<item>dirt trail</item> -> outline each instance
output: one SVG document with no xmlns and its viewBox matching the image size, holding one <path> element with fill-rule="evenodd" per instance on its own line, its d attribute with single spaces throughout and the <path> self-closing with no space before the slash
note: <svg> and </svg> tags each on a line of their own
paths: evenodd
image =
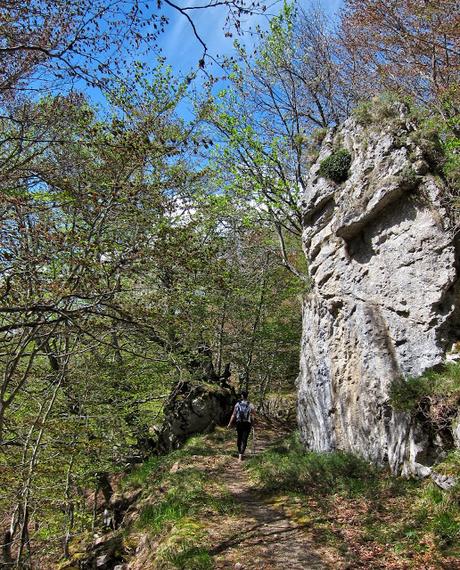
<svg viewBox="0 0 460 570">
<path fill-rule="evenodd" d="M 231 569 L 236 567 L 246 570 L 278 570 L 337 569 L 346 567 L 335 555 L 323 548 L 315 545 L 307 524 L 292 520 L 280 504 L 267 502 L 251 481 L 245 467 L 233 457 L 227 455 L 220 470 L 216 473 L 219 483 L 226 487 L 233 497 L 239 509 L 237 517 L 221 517 L 208 523 L 208 529 L 213 545 L 211 552 L 215 557 L 217 570 Z M 260 452 L 269 446 L 275 435 L 268 430 L 258 431 L 256 452 Z"/>
</svg>

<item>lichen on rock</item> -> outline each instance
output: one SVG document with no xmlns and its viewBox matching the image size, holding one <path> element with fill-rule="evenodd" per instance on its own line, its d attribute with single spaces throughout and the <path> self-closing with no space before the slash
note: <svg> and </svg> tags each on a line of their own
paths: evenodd
<svg viewBox="0 0 460 570">
<path fill-rule="evenodd" d="M 399 120 L 365 128 L 354 118 L 348 119 L 337 132 L 330 132 L 323 142 L 317 162 L 312 166 L 303 202 L 303 242 L 310 269 L 312 289 L 305 303 L 300 375 L 298 381 L 299 400 L 298 415 L 302 438 L 308 448 L 318 451 L 339 449 L 354 452 L 379 464 L 389 464 L 393 472 L 426 476 L 441 451 L 439 443 L 430 431 L 410 413 L 393 409 L 389 395 L 394 381 L 420 375 L 445 361 L 446 352 L 460 334 L 460 314 L 458 268 L 458 245 L 444 200 L 446 189 L 442 181 L 423 160 L 423 149 L 417 146 L 413 133 L 418 127 L 405 118 L 402 107 Z M 339 143 L 352 157 L 349 178 L 340 186 L 319 175 L 320 165 Z"/>
</svg>

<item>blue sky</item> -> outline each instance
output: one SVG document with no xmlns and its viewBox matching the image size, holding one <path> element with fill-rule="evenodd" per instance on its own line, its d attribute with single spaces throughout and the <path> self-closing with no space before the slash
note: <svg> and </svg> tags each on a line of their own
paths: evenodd
<svg viewBox="0 0 460 570">
<path fill-rule="evenodd" d="M 282 9 L 282 0 L 275 0 L 264 16 L 247 16 L 243 22 L 244 35 L 239 37 L 233 33 L 233 37 L 226 37 L 224 28 L 227 14 L 226 8 L 220 7 L 189 11 L 200 36 L 207 45 L 209 55 L 216 57 L 224 55 L 230 55 L 233 51 L 233 43 L 236 36 L 239 41 L 249 47 L 252 43 L 251 29 L 258 25 L 266 28 L 269 16 L 277 14 Z M 190 24 L 184 16 L 169 7 L 165 7 L 165 13 L 170 20 L 160 41 L 163 54 L 173 69 L 175 74 L 185 76 L 192 70 L 196 70 L 203 53 L 203 48 L 194 35 Z M 320 6 L 332 18 L 342 4 L 342 0 L 298 0 L 297 4 L 305 8 L 313 3 Z M 185 100 L 179 104 L 178 112 L 185 119 L 191 118 L 192 112 L 190 104 Z M 206 0 L 175 0 L 181 6 L 194 6 L 206 4 Z M 208 59 L 206 63 L 206 69 L 214 75 L 219 75 L 219 69 Z M 195 89 L 200 90 L 200 77 L 198 77 L 194 85 Z"/>
<path fill-rule="evenodd" d="M 185 17 L 169 8 L 166 13 L 170 20 L 160 43 L 167 60 L 177 72 L 186 74 L 192 69 L 196 67 L 202 53 L 202 47 L 194 36 L 191 26 Z M 207 8 L 203 10 L 194 10 L 189 13 L 193 18 L 197 30 L 207 45 L 210 54 L 214 56 L 231 54 L 234 38 L 225 37 L 224 27 L 227 11 L 223 8 Z M 342 4 L 342 0 L 315 0 L 331 17 Z M 258 16 L 246 17 L 245 24 L 246 29 L 257 24 L 266 25 L 266 17 Z M 182 0 L 179 5 L 188 6 L 206 4 L 201 0 Z M 279 11 L 282 5 L 281 1 L 273 5 L 266 11 L 274 15 Z M 306 7 L 310 4 L 309 0 L 299 0 L 298 5 Z M 244 37 L 244 42 L 251 42 L 250 34 L 246 33 Z"/>
</svg>

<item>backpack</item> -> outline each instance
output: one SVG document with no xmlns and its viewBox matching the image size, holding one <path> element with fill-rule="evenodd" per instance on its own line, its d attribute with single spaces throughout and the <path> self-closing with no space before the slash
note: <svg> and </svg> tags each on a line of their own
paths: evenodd
<svg viewBox="0 0 460 570">
<path fill-rule="evenodd" d="M 237 403 L 236 412 L 236 422 L 249 422 L 250 420 L 250 416 L 251 408 L 249 402 L 245 401 L 241 401 Z"/>
</svg>

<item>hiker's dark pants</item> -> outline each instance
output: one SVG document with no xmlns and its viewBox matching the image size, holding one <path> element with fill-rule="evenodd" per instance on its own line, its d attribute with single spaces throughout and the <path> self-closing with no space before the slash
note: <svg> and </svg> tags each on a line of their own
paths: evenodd
<svg viewBox="0 0 460 570">
<path fill-rule="evenodd" d="M 241 455 L 245 452 L 247 445 L 248 439 L 251 429 L 251 422 L 237 422 L 236 426 L 237 430 L 237 443 L 238 451 Z"/>
</svg>

